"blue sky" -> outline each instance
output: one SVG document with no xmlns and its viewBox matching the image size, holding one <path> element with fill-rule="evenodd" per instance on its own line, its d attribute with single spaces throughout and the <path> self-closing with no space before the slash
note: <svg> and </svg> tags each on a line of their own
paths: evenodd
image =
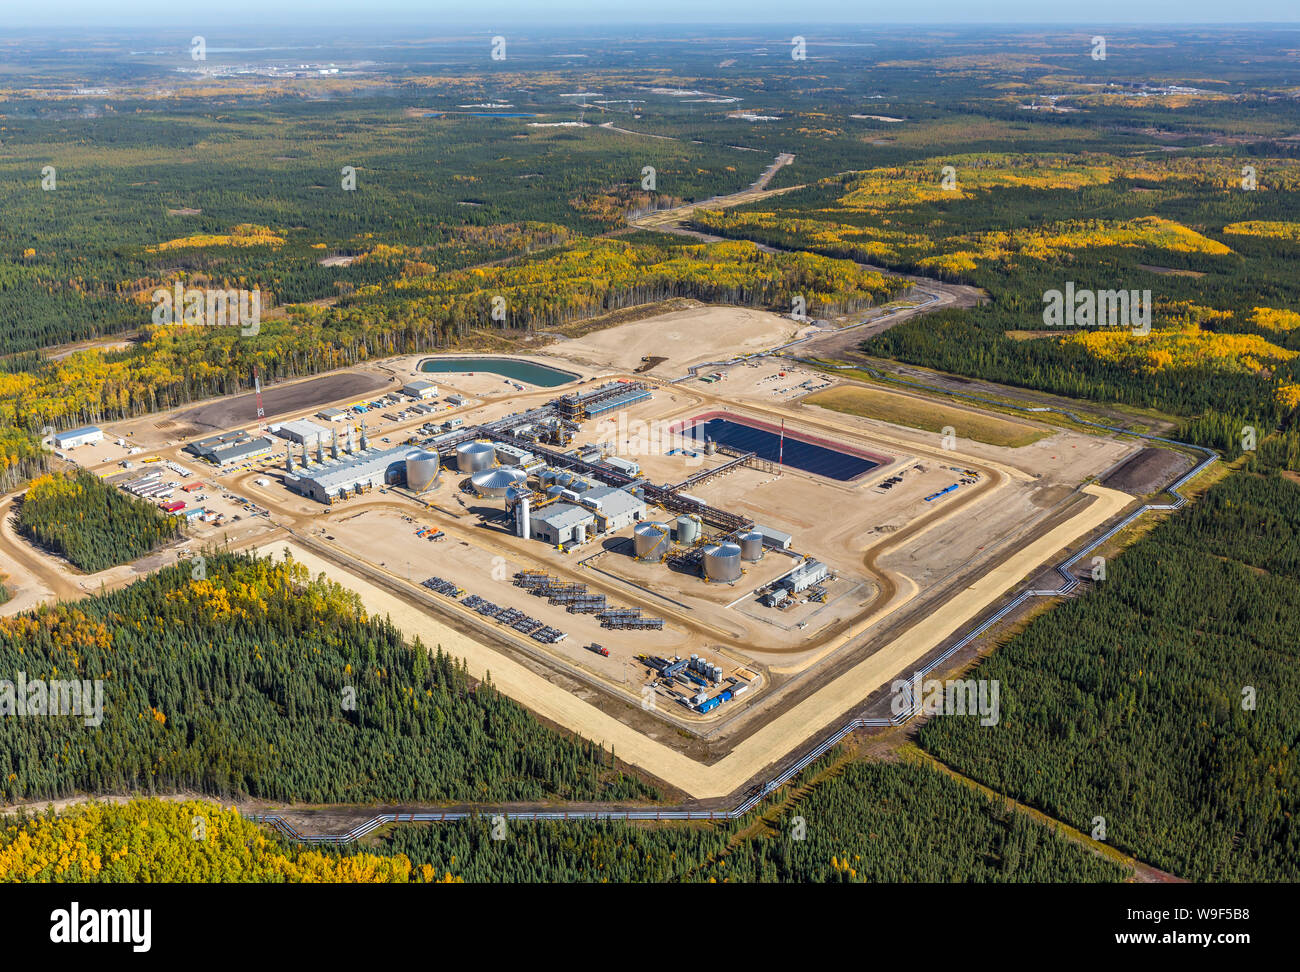
<svg viewBox="0 0 1300 972">
<path fill-rule="evenodd" d="M 133 0 L 51 0 L 47 2 L 0 0 L 0 32 L 6 27 L 122 26 L 134 28 L 272 24 L 383 27 L 386 23 L 437 26 L 468 26 L 499 31 L 514 26 L 585 24 L 592 25 L 718 23 L 744 24 L 893 23 L 1055 23 L 1080 25 L 1293 22 L 1300 20 L 1300 3 L 1295 0 L 1252 0 L 1248 3 L 1226 4 L 1221 0 L 1056 0 L 931 0 L 903 5 L 894 0 L 608 0 L 475 0 L 471 3 L 436 0 Z"/>
</svg>

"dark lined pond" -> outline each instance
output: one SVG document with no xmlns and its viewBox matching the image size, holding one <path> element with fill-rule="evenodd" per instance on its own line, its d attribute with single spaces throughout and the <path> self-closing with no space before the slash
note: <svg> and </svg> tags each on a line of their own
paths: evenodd
<svg viewBox="0 0 1300 972">
<path fill-rule="evenodd" d="M 429 373 L 489 373 L 542 387 L 556 387 L 577 380 L 579 375 L 521 359 L 486 357 L 433 357 L 420 362 L 419 371 Z"/>
<path fill-rule="evenodd" d="M 850 481 L 890 460 L 886 457 L 874 456 L 838 448 L 830 441 L 823 444 L 806 439 L 787 430 L 784 438 L 783 465 L 839 481 Z M 699 417 L 694 436 L 708 438 L 736 450 L 755 453 L 762 458 L 776 463 L 782 454 L 780 430 L 758 422 L 747 424 L 729 418 L 715 417 L 717 412 Z"/>
</svg>

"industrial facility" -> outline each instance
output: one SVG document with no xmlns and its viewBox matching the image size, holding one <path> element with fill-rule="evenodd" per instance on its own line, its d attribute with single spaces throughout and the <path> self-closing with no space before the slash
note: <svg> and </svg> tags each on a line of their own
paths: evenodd
<svg viewBox="0 0 1300 972">
<path fill-rule="evenodd" d="M 55 434 L 53 440 L 55 447 L 64 449 L 77 447 L 82 445 L 95 443 L 103 440 L 104 436 L 103 430 L 96 426 L 86 426 Z"/>
<path fill-rule="evenodd" d="M 438 389 L 433 383 L 422 380 L 415 380 L 405 383 L 400 391 L 409 397 L 422 400 L 436 397 L 438 393 Z"/>
<path fill-rule="evenodd" d="M 562 396 L 536 408 L 479 424 L 465 425 L 458 419 L 424 429 L 433 433 L 390 448 L 371 449 L 364 429 L 342 427 L 332 409 L 317 414 L 324 424 L 303 419 L 282 423 L 273 430 L 290 443 L 285 454 L 285 486 L 295 493 L 329 505 L 377 488 L 403 485 L 416 495 L 437 488 L 444 467 L 457 473 L 460 491 L 501 510 L 488 517 L 505 523 L 512 534 L 566 551 L 631 529 L 631 542 L 622 548 L 634 563 L 663 563 L 679 573 L 694 574 L 710 585 L 734 585 L 771 550 L 790 551 L 791 535 L 754 523 L 749 517 L 713 507 L 687 490 L 745 465 L 770 473 L 771 463 L 751 452 L 720 446 L 729 458 L 678 483 L 656 484 L 641 477 L 639 463 L 608 454 L 609 445 L 569 446 L 585 420 L 653 397 L 649 384 L 623 379 Z M 222 464 L 266 453 L 269 442 L 238 433 L 195 443 L 195 454 Z M 806 590 L 827 578 L 826 567 L 808 560 L 784 575 L 776 586 L 786 596 Z M 421 398 L 437 392 L 432 383 L 416 380 L 401 389 L 408 397 Z M 771 569 L 762 572 L 764 590 L 770 583 Z M 665 518 L 648 520 L 652 508 Z"/>
<path fill-rule="evenodd" d="M 225 467 L 262 458 L 271 455 L 275 447 L 274 441 L 268 436 L 253 436 L 242 430 L 199 440 L 186 446 L 185 451 L 200 459 L 219 467 Z"/>
<path fill-rule="evenodd" d="M 330 429 L 309 420 L 304 419 L 282 423 L 277 426 L 270 427 L 272 431 L 282 438 L 294 443 L 314 448 L 323 440 L 329 439 L 332 433 Z"/>
<path fill-rule="evenodd" d="M 304 443 L 300 458 L 295 463 L 292 446 L 286 454 L 284 485 L 292 491 L 328 505 L 351 496 L 360 495 L 377 487 L 404 484 L 413 492 L 424 492 L 436 484 L 440 468 L 438 453 L 403 445 L 379 450 L 370 449 L 365 429 L 361 428 L 359 448 L 354 442 L 352 428 L 348 427 L 346 443 L 342 442 L 337 425 L 333 430 L 329 458 L 325 453 L 324 438 L 318 438 L 314 452 Z"/>
</svg>

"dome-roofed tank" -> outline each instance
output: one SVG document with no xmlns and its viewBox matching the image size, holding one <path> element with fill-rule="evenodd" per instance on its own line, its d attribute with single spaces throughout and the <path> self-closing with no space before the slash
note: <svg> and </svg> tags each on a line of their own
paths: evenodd
<svg viewBox="0 0 1300 972">
<path fill-rule="evenodd" d="M 475 472 L 471 477 L 471 483 L 478 496 L 495 498 L 507 496 L 511 487 L 526 481 L 526 474 L 514 467 L 499 467 Z"/>
<path fill-rule="evenodd" d="M 688 514 L 678 517 L 676 521 L 676 535 L 678 543 L 687 544 L 695 542 L 701 535 L 701 522 L 699 516 Z"/>
<path fill-rule="evenodd" d="M 742 561 L 750 562 L 757 562 L 763 558 L 764 552 L 763 534 L 756 531 L 751 531 L 740 534 L 739 541 Z"/>
<path fill-rule="evenodd" d="M 439 470 L 439 458 L 436 453 L 422 450 L 415 450 L 407 455 L 405 461 L 405 470 L 408 489 L 418 493 L 427 490 L 434 484 Z"/>
<path fill-rule="evenodd" d="M 490 442 L 477 440 L 460 444 L 456 451 L 457 469 L 463 473 L 473 473 L 490 468 L 495 463 L 495 450 Z"/>
<path fill-rule="evenodd" d="M 741 547 L 735 543 L 727 542 L 719 544 L 711 544 L 703 548 L 703 575 L 709 582 L 731 583 L 741 579 Z"/>
<path fill-rule="evenodd" d="M 671 531 L 667 524 L 656 522 L 642 522 L 634 528 L 634 549 L 637 559 L 645 561 L 659 560 L 669 551 L 671 544 Z"/>
</svg>

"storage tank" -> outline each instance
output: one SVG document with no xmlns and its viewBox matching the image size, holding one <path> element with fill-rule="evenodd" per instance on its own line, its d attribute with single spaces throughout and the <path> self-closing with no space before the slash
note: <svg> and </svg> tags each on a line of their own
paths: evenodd
<svg viewBox="0 0 1300 972">
<path fill-rule="evenodd" d="M 405 471 L 408 488 L 417 493 L 425 491 L 434 485 L 439 469 L 439 458 L 436 453 L 420 450 L 416 450 L 407 455 L 405 461 Z"/>
<path fill-rule="evenodd" d="M 763 558 L 764 552 L 763 534 L 755 531 L 750 531 L 741 534 L 739 541 L 742 560 L 749 562 L 757 562 Z"/>
<path fill-rule="evenodd" d="M 633 536 L 635 556 L 638 560 L 647 561 L 658 560 L 670 550 L 671 531 L 667 524 L 655 522 L 642 522 L 635 527 Z"/>
<path fill-rule="evenodd" d="M 678 543 L 687 544 L 695 542 L 700 537 L 701 529 L 701 522 L 699 516 L 689 515 L 682 515 L 677 518 L 676 525 L 676 535 Z"/>
<path fill-rule="evenodd" d="M 735 543 L 728 542 L 719 544 L 710 544 L 703 549 L 703 575 L 707 581 L 721 583 L 731 583 L 741 579 L 741 547 Z"/>
<path fill-rule="evenodd" d="M 500 467 L 478 471 L 471 476 L 471 483 L 478 496 L 491 498 L 506 497 L 511 488 L 526 481 L 526 474 L 515 467 Z"/>
<path fill-rule="evenodd" d="M 495 450 L 490 442 L 478 440 L 463 443 L 456 448 L 457 467 L 460 472 L 472 474 L 489 468 L 495 463 Z"/>
</svg>

